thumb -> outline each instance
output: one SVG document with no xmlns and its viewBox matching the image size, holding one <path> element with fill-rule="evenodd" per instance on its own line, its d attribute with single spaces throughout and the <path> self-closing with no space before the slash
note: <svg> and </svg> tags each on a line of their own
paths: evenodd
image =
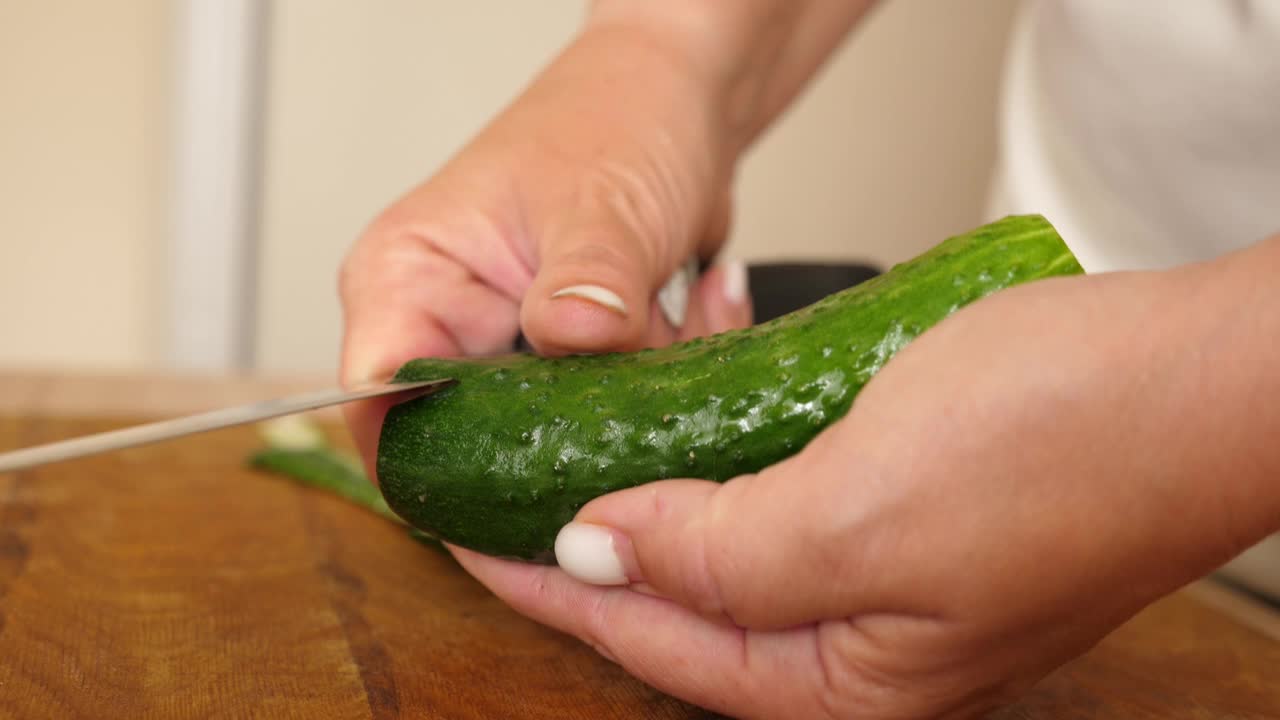
<svg viewBox="0 0 1280 720">
<path fill-rule="evenodd" d="M 555 547 L 557 562 L 570 575 L 587 583 L 639 586 L 705 615 L 726 617 L 736 625 L 757 629 L 777 629 L 848 614 L 852 603 L 865 599 L 866 587 L 856 569 L 861 554 L 830 499 L 822 499 L 834 482 L 808 482 L 823 470 L 803 453 L 758 474 L 738 477 L 723 484 L 697 480 L 672 480 L 651 483 L 598 498 L 585 506 L 558 535 Z"/>
<path fill-rule="evenodd" d="M 638 349 L 653 344 L 670 342 L 683 318 L 690 280 L 687 267 L 683 265 L 684 243 L 666 252 L 655 249 L 620 219 L 606 214 L 602 217 L 579 219 L 570 226 L 553 231 L 542 244 L 539 270 L 521 305 L 521 327 L 528 340 L 541 354 L 558 354 Z M 660 309 L 665 317 L 650 317 L 655 309 Z M 662 293 L 656 289 L 666 284 Z"/>
</svg>

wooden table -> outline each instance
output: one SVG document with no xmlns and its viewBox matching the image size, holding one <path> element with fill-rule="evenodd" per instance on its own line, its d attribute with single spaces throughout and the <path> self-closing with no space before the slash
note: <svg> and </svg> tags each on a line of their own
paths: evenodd
<svg viewBox="0 0 1280 720">
<path fill-rule="evenodd" d="M 443 554 L 418 545 L 389 523 L 339 501 L 245 469 L 243 459 L 258 443 L 251 429 L 233 430 L 0 476 L 0 718 L 296 717 L 301 718 L 694 718 L 708 714 L 649 689 L 575 641 L 525 620 L 504 607 Z M 998 718 L 1280 718 L 1280 622 L 1275 613 L 1206 580 L 1151 606 L 1085 656 L 1058 671 Z M 175 378 L 151 379 L 0 373 L 0 450 L 57 439 L 154 416 L 203 409 L 323 384 L 323 378 L 276 382 Z"/>
</svg>

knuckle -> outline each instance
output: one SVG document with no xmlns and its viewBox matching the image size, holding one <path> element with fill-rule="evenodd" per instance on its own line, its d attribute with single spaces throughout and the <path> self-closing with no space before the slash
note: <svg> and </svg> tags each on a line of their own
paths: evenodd
<svg viewBox="0 0 1280 720">
<path fill-rule="evenodd" d="M 812 696 L 822 717 L 835 718 L 847 717 L 858 708 L 868 709 L 875 706 L 866 689 L 851 677 L 852 667 L 837 641 L 833 642 L 829 631 L 833 624 L 829 623 L 821 625 L 816 635 L 816 661 L 820 671 L 817 675 L 817 685 Z"/>
<path fill-rule="evenodd" d="M 580 630 L 580 639 L 600 654 L 613 662 L 618 663 L 616 650 L 610 640 L 612 636 L 611 630 L 614 626 L 615 605 L 614 600 L 617 596 L 617 592 L 606 590 L 598 593 L 588 607 Z"/>
<path fill-rule="evenodd" d="M 695 528 L 691 545 L 693 556 L 684 580 L 686 594 L 693 608 L 704 615 L 724 616 L 737 625 L 742 625 L 750 609 L 738 589 L 743 585 L 739 581 L 745 568 L 738 567 L 737 555 L 729 529 L 732 523 L 732 515 L 729 506 L 727 486 L 721 486 L 711 496 L 707 513 Z"/>
<path fill-rule="evenodd" d="M 599 162 L 585 178 L 584 192 L 588 203 L 599 208 L 624 228 L 628 239 L 642 254 L 646 272 L 655 279 L 680 263 L 690 251 L 697 206 L 702 195 L 691 183 L 680 181 L 680 174 L 671 163 L 646 152 L 638 158 L 633 157 Z"/>
<path fill-rule="evenodd" d="M 814 662 L 818 668 L 808 693 L 820 717 L 839 718 L 855 716 L 873 716 L 934 717 L 943 709 L 967 706 L 989 707 L 988 699 L 993 696 L 984 688 L 972 689 L 956 678 L 964 676 L 940 671 L 939 667 L 927 661 L 923 664 L 910 661 L 896 651 L 903 622 L 914 623 L 913 619 L 899 618 L 890 620 L 895 629 L 890 633 L 868 629 L 857 617 L 820 622 L 814 635 Z"/>
<path fill-rule="evenodd" d="M 563 265 L 576 265 L 611 268 L 626 272 L 634 267 L 637 261 L 648 262 L 642 257 L 637 257 L 638 246 L 629 238 L 621 238 L 625 241 L 621 243 L 612 240 L 617 237 L 617 233 L 610 233 L 608 228 L 597 230 L 593 228 L 588 230 L 591 241 L 573 246 L 556 260 Z"/>
</svg>

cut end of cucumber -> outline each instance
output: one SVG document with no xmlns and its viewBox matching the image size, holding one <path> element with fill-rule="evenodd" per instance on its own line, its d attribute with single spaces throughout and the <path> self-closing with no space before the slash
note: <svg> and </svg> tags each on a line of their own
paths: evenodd
<svg viewBox="0 0 1280 720">
<path fill-rule="evenodd" d="M 310 418 L 301 414 L 293 414 L 262 422 L 257 425 L 258 434 L 269 447 L 281 449 L 304 450 L 328 447 L 328 440 L 321 426 Z"/>
</svg>

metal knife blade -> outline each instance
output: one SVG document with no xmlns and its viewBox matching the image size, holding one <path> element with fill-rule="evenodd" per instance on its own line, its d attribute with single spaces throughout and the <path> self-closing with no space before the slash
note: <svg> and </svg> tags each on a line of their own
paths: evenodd
<svg viewBox="0 0 1280 720">
<path fill-rule="evenodd" d="M 434 392 L 452 384 L 451 378 L 408 383 L 382 383 L 365 385 L 350 389 L 330 389 L 263 401 L 167 420 L 21 449 L 0 454 L 0 473 L 158 442 L 207 431 L 265 420 L 272 418 L 354 401 L 403 393 L 406 400 Z"/>
</svg>

